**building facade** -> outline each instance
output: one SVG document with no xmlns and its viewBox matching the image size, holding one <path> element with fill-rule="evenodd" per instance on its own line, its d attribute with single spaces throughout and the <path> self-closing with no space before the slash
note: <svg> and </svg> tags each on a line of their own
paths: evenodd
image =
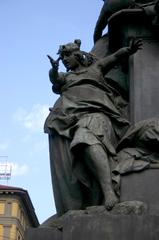
<svg viewBox="0 0 159 240">
<path fill-rule="evenodd" d="M 27 191 L 21 188 L 18 188 L 0 185 L 0 240 L 24 240 L 24 236 L 25 232 L 28 227 L 38 227 L 39 223 L 39 222 L 35 213 L 31 200 Z"/>
</svg>

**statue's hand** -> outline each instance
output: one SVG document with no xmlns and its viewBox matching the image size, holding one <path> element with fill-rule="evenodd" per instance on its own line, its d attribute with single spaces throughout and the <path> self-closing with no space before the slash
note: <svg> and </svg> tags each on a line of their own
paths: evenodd
<svg viewBox="0 0 159 240">
<path fill-rule="evenodd" d="M 139 50 L 143 48 L 142 47 L 143 44 L 141 39 L 133 39 L 131 42 L 129 48 L 128 46 L 131 55 L 132 54 L 133 54 Z"/>
<path fill-rule="evenodd" d="M 46 56 L 49 58 L 49 59 L 52 66 L 53 70 L 58 71 L 59 63 L 60 58 L 59 58 L 56 60 L 55 60 L 49 55 Z"/>
</svg>

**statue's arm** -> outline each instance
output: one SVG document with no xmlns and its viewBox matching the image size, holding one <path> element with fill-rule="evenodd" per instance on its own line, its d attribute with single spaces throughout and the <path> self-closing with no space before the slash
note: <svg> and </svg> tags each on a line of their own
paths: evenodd
<svg viewBox="0 0 159 240">
<path fill-rule="evenodd" d="M 113 54 L 109 56 L 97 61 L 98 66 L 99 66 L 104 74 L 105 74 L 110 70 L 116 65 L 120 63 L 121 63 L 122 60 L 129 57 L 131 55 L 135 53 L 140 49 L 142 48 L 142 42 L 139 38 L 138 40 L 133 40 L 130 45 L 131 46 L 125 47 L 124 47 L 120 49 Z"/>
<path fill-rule="evenodd" d="M 54 92 L 58 94 L 60 93 L 61 86 L 64 84 L 65 79 L 64 75 L 66 74 L 62 73 L 59 73 L 58 70 L 59 66 L 59 62 L 60 58 L 56 60 L 55 60 L 51 57 L 48 55 L 47 56 L 49 59 L 52 66 L 52 67 L 49 72 L 49 76 L 50 80 L 53 85 L 52 89 L 53 91 Z"/>
<path fill-rule="evenodd" d="M 55 71 L 52 67 L 49 72 L 49 78 L 51 83 L 53 84 L 52 89 L 54 93 L 59 94 L 61 93 L 61 87 L 64 85 L 65 81 L 65 75 L 64 73 L 60 73 L 56 72 Z"/>
<path fill-rule="evenodd" d="M 108 18 L 110 17 L 110 12 L 108 11 L 107 2 L 108 1 L 105 1 L 103 6 L 101 10 L 97 21 L 96 24 L 93 37 L 94 41 L 94 43 L 101 38 L 102 34 L 102 33 L 104 29 L 107 25 Z"/>
</svg>

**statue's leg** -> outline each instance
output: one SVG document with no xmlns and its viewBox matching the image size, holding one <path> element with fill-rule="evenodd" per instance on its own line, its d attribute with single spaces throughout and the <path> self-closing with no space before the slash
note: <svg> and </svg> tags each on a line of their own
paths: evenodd
<svg viewBox="0 0 159 240">
<path fill-rule="evenodd" d="M 100 144 L 97 144 L 93 145 L 87 145 L 84 151 L 84 157 L 87 167 L 91 170 L 93 174 L 97 179 L 100 185 L 104 196 L 105 202 L 105 206 L 107 210 L 108 210 L 112 209 L 114 205 L 118 202 L 118 199 L 113 189 L 111 175 L 111 171 L 110 169 L 108 157 L 106 152 Z"/>
</svg>

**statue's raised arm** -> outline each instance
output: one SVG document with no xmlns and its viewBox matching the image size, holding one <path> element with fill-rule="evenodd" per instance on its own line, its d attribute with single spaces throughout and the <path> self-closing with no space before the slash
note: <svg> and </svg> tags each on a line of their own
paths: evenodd
<svg viewBox="0 0 159 240">
<path fill-rule="evenodd" d="M 58 72 L 59 66 L 59 61 L 61 60 L 60 56 L 57 60 L 55 60 L 49 55 L 47 55 L 47 56 L 50 61 L 52 67 L 49 72 L 49 76 L 50 80 L 53 85 L 52 89 L 53 91 L 54 92 L 58 94 L 61 92 L 61 87 L 64 83 L 64 78 L 63 74 Z"/>
<path fill-rule="evenodd" d="M 128 58 L 131 55 L 135 53 L 140 49 L 142 48 L 142 40 L 140 39 L 133 39 L 128 47 L 124 47 L 120 49 L 113 54 L 107 57 L 101 59 L 97 61 L 98 66 L 101 67 L 103 73 L 105 74 L 110 70 L 116 65 L 121 62 L 124 58 Z"/>
</svg>

